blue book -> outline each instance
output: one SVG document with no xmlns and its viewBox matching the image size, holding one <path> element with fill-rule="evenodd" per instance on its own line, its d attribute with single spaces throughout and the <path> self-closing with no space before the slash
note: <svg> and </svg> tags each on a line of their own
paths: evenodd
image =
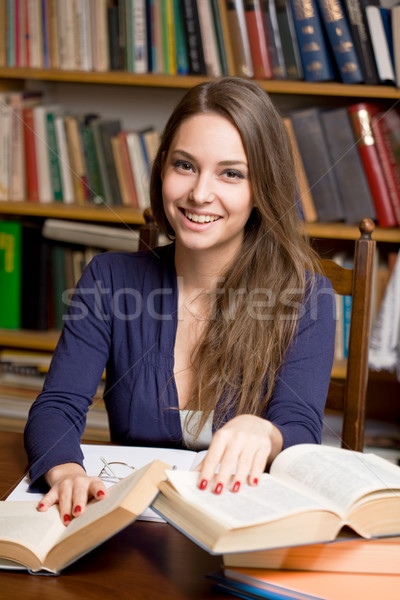
<svg viewBox="0 0 400 600">
<path fill-rule="evenodd" d="M 363 82 L 363 76 L 360 62 L 355 49 L 348 21 L 342 5 L 341 0 L 316 0 L 329 42 L 336 65 L 343 83 L 354 84 Z"/>
<path fill-rule="evenodd" d="M 344 358 L 348 359 L 349 342 L 350 320 L 351 314 L 352 296 L 343 296 L 343 327 L 344 349 Z"/>
<path fill-rule="evenodd" d="M 290 0 L 290 5 L 292 9 L 294 23 L 304 74 L 304 79 L 310 82 L 335 80 L 335 75 L 333 65 L 325 38 L 322 24 L 315 0 Z"/>
</svg>

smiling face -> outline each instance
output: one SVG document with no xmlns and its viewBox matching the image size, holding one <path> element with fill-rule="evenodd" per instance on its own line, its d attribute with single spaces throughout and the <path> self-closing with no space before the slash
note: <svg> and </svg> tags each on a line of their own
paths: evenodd
<svg viewBox="0 0 400 600">
<path fill-rule="evenodd" d="M 166 156 L 162 174 L 162 183 L 163 205 L 168 220 L 175 233 L 177 249 L 182 247 L 188 250 L 203 250 L 218 249 L 230 261 L 242 245 L 245 225 L 253 207 L 251 188 L 249 180 L 247 159 L 240 136 L 236 128 L 226 119 L 214 113 L 207 113 L 193 116 L 183 121 L 179 127 Z"/>
</svg>

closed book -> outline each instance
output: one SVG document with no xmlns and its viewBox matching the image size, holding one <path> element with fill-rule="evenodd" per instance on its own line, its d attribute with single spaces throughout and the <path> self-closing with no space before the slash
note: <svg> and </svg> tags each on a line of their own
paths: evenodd
<svg viewBox="0 0 400 600">
<path fill-rule="evenodd" d="M 117 134 L 120 140 L 119 150 L 120 152 L 121 164 L 123 171 L 125 180 L 125 184 L 127 188 L 127 192 L 129 199 L 129 203 L 131 207 L 137 208 L 139 207 L 137 193 L 131 164 L 126 139 L 126 132 L 122 131 Z"/>
<path fill-rule="evenodd" d="M 108 44 L 109 42 L 109 52 L 110 70 L 120 70 L 123 68 L 122 59 L 120 51 L 120 33 L 119 12 L 119 8 L 117 4 L 113 3 L 107 7 Z"/>
<path fill-rule="evenodd" d="M 330 45 L 342 82 L 350 84 L 359 83 L 363 82 L 363 77 L 359 60 L 355 50 L 351 33 L 348 21 L 340 0 L 316 0 L 327 35 Z"/>
<path fill-rule="evenodd" d="M 344 219 L 344 213 L 338 184 L 331 167 L 331 163 L 320 115 L 320 111 L 317 107 L 303 110 L 295 111 L 290 114 L 294 130 L 312 193 L 319 221 L 340 221 Z"/>
<path fill-rule="evenodd" d="M 94 138 L 94 134 L 91 123 L 99 117 L 96 115 L 86 115 L 81 129 L 82 133 L 83 148 L 84 152 L 87 170 L 88 185 L 90 197 L 90 201 L 96 204 L 102 204 L 104 201 L 104 195 L 100 170 L 100 167 Z"/>
<path fill-rule="evenodd" d="M 17 329 L 21 326 L 20 312 L 21 298 L 21 225 L 19 222 L 7 221 L 1 221 L 0 226 L 0 328 Z"/>
<path fill-rule="evenodd" d="M 190 74 L 197 75 L 206 74 L 206 68 L 202 43 L 199 19 L 197 9 L 197 4 L 196 0 L 183 0 L 182 3 L 185 31 L 186 40 L 188 51 L 189 64 Z"/>
<path fill-rule="evenodd" d="M 384 23 L 384 17 L 387 21 L 390 17 L 390 13 L 389 9 L 374 5 L 370 5 L 365 8 L 368 27 L 375 58 L 379 79 L 384 83 L 394 83 L 395 79 L 395 74 L 391 51 L 391 39 L 389 40 L 386 33 Z"/>
<path fill-rule="evenodd" d="M 59 41 L 59 26 L 57 18 L 57 0 L 48 0 L 48 8 L 49 30 L 49 48 L 50 68 L 56 69 L 60 68 Z"/>
<path fill-rule="evenodd" d="M 254 71 L 248 34 L 243 0 L 226 0 L 228 25 L 232 44 L 233 55 L 235 67 L 235 75 L 239 76 L 250 77 L 254 77 Z"/>
<path fill-rule="evenodd" d="M 0 98 L 0 200 L 5 201 L 9 200 L 10 186 L 10 158 L 11 136 L 11 112 L 10 107 L 7 102 L 7 97 L 3 98 Z"/>
<path fill-rule="evenodd" d="M 290 0 L 290 5 L 292 9 L 293 19 L 303 67 L 304 80 L 309 81 L 325 81 L 335 79 L 335 75 L 330 54 L 325 40 L 322 23 L 320 18 L 315 0 Z"/>
<path fill-rule="evenodd" d="M 284 123 L 291 142 L 296 174 L 298 196 L 301 206 L 301 210 L 304 221 L 310 223 L 318 220 L 318 216 L 316 211 L 314 202 L 305 170 L 304 165 L 297 142 L 293 127 L 292 120 L 288 117 L 284 117 Z"/>
<path fill-rule="evenodd" d="M 36 157 L 38 180 L 39 202 L 44 203 L 50 203 L 53 199 L 53 193 L 51 181 L 50 167 L 49 150 L 47 140 L 47 112 L 52 109 L 47 105 L 38 105 L 33 110 L 33 115 L 35 134 Z"/>
<path fill-rule="evenodd" d="M 55 118 L 57 114 L 56 110 L 51 110 L 46 113 L 46 130 L 50 173 L 51 187 L 54 201 L 63 201 L 60 163 L 60 159 L 57 146 L 57 139 L 55 123 Z"/>
<path fill-rule="evenodd" d="M 39 193 L 38 176 L 36 150 L 35 135 L 35 129 L 33 111 L 33 107 L 25 107 L 23 110 L 24 138 L 24 152 L 26 181 L 26 190 L 27 200 L 31 202 L 39 202 Z"/>
<path fill-rule="evenodd" d="M 125 172 L 125 166 L 122 160 L 121 146 L 122 142 L 121 138 L 118 135 L 111 138 L 111 146 L 116 170 L 119 189 L 123 205 L 128 206 L 132 206 L 130 190 L 128 185 L 127 176 Z"/>
<path fill-rule="evenodd" d="M 90 4 L 85 0 L 74 0 L 74 19 L 75 41 L 75 61 L 77 70 L 89 71 L 93 70 L 93 65 L 92 44 L 91 37 L 92 33 L 91 24 L 91 17 Z"/>
<path fill-rule="evenodd" d="M 229 67 L 229 65 L 226 44 L 224 38 L 224 26 L 222 21 L 223 17 L 221 14 L 220 4 L 219 0 L 210 0 L 212 12 L 214 27 L 215 28 L 217 45 L 221 68 L 222 74 L 225 75 L 230 75 L 231 73 Z"/>
<path fill-rule="evenodd" d="M 321 111 L 321 119 L 333 171 L 339 185 L 345 221 L 352 224 L 358 224 L 364 217 L 376 218 L 376 214 L 368 183 L 356 142 L 354 133 L 347 108 L 343 108 Z"/>
<path fill-rule="evenodd" d="M 254 77 L 261 79 L 270 79 L 273 75 L 273 66 L 270 51 L 270 44 L 268 35 L 271 35 L 272 31 L 267 29 L 265 16 L 261 4 L 260 0 L 244 0 L 245 17 L 253 67 Z"/>
<path fill-rule="evenodd" d="M 369 103 L 361 102 L 349 106 L 348 108 L 356 140 L 370 189 L 374 204 L 377 217 L 378 225 L 382 227 L 394 227 L 397 223 L 393 209 L 387 185 L 379 158 L 371 126 L 371 117 L 379 111 L 375 106 Z"/>
<path fill-rule="evenodd" d="M 134 131 L 126 133 L 126 142 L 129 154 L 130 160 L 135 186 L 139 208 L 143 210 L 148 207 L 150 203 L 149 199 L 148 178 L 148 167 L 141 142 L 139 133 Z"/>
<path fill-rule="evenodd" d="M 49 275 L 49 250 L 48 241 L 42 237 L 41 228 L 38 224 L 32 223 L 24 223 L 22 227 L 22 240 L 21 263 L 22 274 L 21 287 L 21 327 L 25 329 L 43 331 L 48 329 L 48 295 L 49 291 L 48 287 Z"/>
<path fill-rule="evenodd" d="M 393 108 L 389 113 L 393 112 L 393 117 L 389 116 L 385 122 L 386 113 L 379 113 L 371 117 L 371 126 L 376 145 L 377 150 L 388 189 L 397 223 L 400 226 L 400 169 L 391 140 L 394 136 L 391 137 L 391 133 L 399 135 L 400 134 L 398 114 Z M 393 125 L 393 130 L 390 126 L 389 123 Z M 398 145 L 395 150 L 399 151 Z"/>
<path fill-rule="evenodd" d="M 88 187 L 87 172 L 83 148 L 81 129 L 81 117 L 70 115 L 64 117 L 69 159 L 71 170 L 73 189 L 74 187 L 75 201 L 79 204 L 83 205 L 88 201 L 90 196 Z"/>
<path fill-rule="evenodd" d="M 228 20 L 227 5 L 226 0 L 217 0 L 218 7 L 219 11 L 219 15 L 221 27 L 222 38 L 221 42 L 223 45 L 225 50 L 227 63 L 228 75 L 236 75 L 234 58 L 233 51 L 233 43 L 231 37 Z"/>
<path fill-rule="evenodd" d="M 98 72 L 104 72 L 109 70 L 110 65 L 108 33 L 107 18 L 107 10 L 108 0 L 92 0 L 91 5 L 91 27 L 92 51 L 93 69 Z M 130 24 L 126 15 L 127 29 Z"/>
<path fill-rule="evenodd" d="M 161 0 L 162 27 L 163 45 L 164 67 L 164 73 L 171 75 L 177 75 L 176 45 L 175 42 L 176 38 L 175 31 L 174 13 L 173 0 Z"/>
<path fill-rule="evenodd" d="M 180 0 L 173 0 L 173 10 L 175 34 L 175 49 L 177 73 L 180 75 L 185 75 L 189 74 L 189 63 L 184 22 L 181 4 Z"/>
<path fill-rule="evenodd" d="M 297 38 L 295 31 L 291 5 L 289 0 L 271 0 L 274 2 L 276 10 L 277 22 L 279 30 L 287 78 L 297 80 L 302 79 L 303 75 L 303 71 Z"/>
<path fill-rule="evenodd" d="M 212 77 L 218 77 L 222 75 L 222 71 L 217 41 L 211 4 L 211 0 L 197 0 L 197 8 L 199 19 L 200 29 L 207 74 Z"/>
<path fill-rule="evenodd" d="M 121 195 L 119 190 L 117 174 L 113 157 L 111 143 L 111 138 L 117 135 L 121 129 L 121 125 L 119 119 L 96 119 L 91 124 L 93 132 L 97 158 L 99 164 L 105 203 L 111 205 L 122 205 L 122 200 Z"/>
<path fill-rule="evenodd" d="M 55 116 L 55 129 L 58 155 L 59 159 L 62 193 L 62 198 L 64 203 L 69 204 L 73 203 L 75 199 L 72 177 L 72 170 L 69 157 L 67 140 L 64 117 L 62 116 Z"/>
<path fill-rule="evenodd" d="M 275 0 L 261 0 L 261 5 L 262 7 L 268 43 L 268 48 L 272 64 L 273 78 L 278 79 L 287 79 L 287 74 L 285 60 L 283 50 L 280 29 L 279 29 L 277 9 Z"/>
<path fill-rule="evenodd" d="M 134 65 L 134 73 L 147 73 L 148 62 L 147 55 L 148 50 L 147 47 L 147 37 L 146 14 L 145 0 L 133 0 L 133 31 Z"/>
<path fill-rule="evenodd" d="M 392 29 L 393 49 L 396 87 L 400 87 L 400 5 L 392 6 L 391 13 Z"/>
<path fill-rule="evenodd" d="M 313 544 L 288 548 L 281 548 L 270 550 L 233 554 L 224 554 L 223 563 L 225 567 L 243 567 L 265 569 L 333 572 L 370 573 L 382 573 L 400 575 L 400 537 L 388 537 L 370 540 L 356 538 L 346 531 L 338 540 L 332 543 L 320 544 Z"/>
<path fill-rule="evenodd" d="M 344 9 L 347 16 L 355 49 L 360 62 L 361 69 L 363 74 L 364 83 L 374 85 L 379 84 L 379 78 L 376 66 L 373 49 L 366 20 L 365 11 L 365 7 L 368 3 L 375 4 L 379 4 L 379 0 L 342 0 Z"/>
</svg>

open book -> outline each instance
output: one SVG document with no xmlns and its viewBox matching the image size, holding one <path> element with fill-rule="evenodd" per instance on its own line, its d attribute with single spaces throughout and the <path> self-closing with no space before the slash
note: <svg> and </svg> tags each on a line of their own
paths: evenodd
<svg viewBox="0 0 400 600">
<path fill-rule="evenodd" d="M 308 444 L 303 444 L 287 448 L 275 458 L 269 473 L 263 474 L 257 487 L 244 485 L 238 494 L 226 491 L 218 496 L 209 490 L 202 491 L 197 488 L 197 473 L 168 471 L 168 480 L 160 483 L 161 492 L 152 504 L 153 508 L 172 524 L 211 553 L 224 554 L 314 543 L 334 540 L 345 525 L 349 526 L 359 535 L 366 538 L 400 534 L 400 467 L 372 454 L 364 454 L 338 448 Z"/>
<path fill-rule="evenodd" d="M 191 450 L 187 450 L 151 447 L 126 446 L 105 444 L 82 444 L 81 448 L 84 456 L 84 466 L 88 475 L 93 476 L 98 475 L 104 466 L 101 457 L 105 458 L 110 463 L 115 461 L 122 462 L 140 469 L 154 460 L 159 460 L 172 466 L 177 469 L 188 471 L 193 469 L 205 456 L 206 450 L 198 452 Z M 26 475 L 8 497 L 6 501 L 29 501 L 34 500 L 38 501 L 43 497 L 42 493 L 28 491 L 29 485 L 29 479 Z M 138 518 L 142 520 L 161 521 L 164 520 L 147 506 Z M 110 487 L 114 482 L 112 478 L 108 478 L 104 480 L 106 487 Z"/>
<path fill-rule="evenodd" d="M 47 571 L 51 573 L 57 573 L 71 563 L 134 521 L 152 501 L 158 492 L 158 485 L 165 477 L 165 469 L 171 466 L 159 461 L 153 461 L 110 487 L 105 498 L 99 502 L 94 500 L 89 503 L 85 512 L 66 527 L 61 522 L 58 507 L 54 505 L 47 512 L 38 512 L 37 501 L 0 501 L 0 557 L 23 566 L 32 572 Z M 14 563 L 2 563 L 2 567 L 11 567 Z"/>
</svg>

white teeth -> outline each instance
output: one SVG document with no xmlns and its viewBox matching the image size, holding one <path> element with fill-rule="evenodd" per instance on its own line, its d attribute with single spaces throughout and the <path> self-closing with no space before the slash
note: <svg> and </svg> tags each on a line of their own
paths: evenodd
<svg viewBox="0 0 400 600">
<path fill-rule="evenodd" d="M 186 211 L 184 212 L 185 216 L 190 220 L 194 222 L 202 223 L 209 222 L 213 222 L 219 219 L 221 217 L 214 215 L 199 215 Z"/>
</svg>

